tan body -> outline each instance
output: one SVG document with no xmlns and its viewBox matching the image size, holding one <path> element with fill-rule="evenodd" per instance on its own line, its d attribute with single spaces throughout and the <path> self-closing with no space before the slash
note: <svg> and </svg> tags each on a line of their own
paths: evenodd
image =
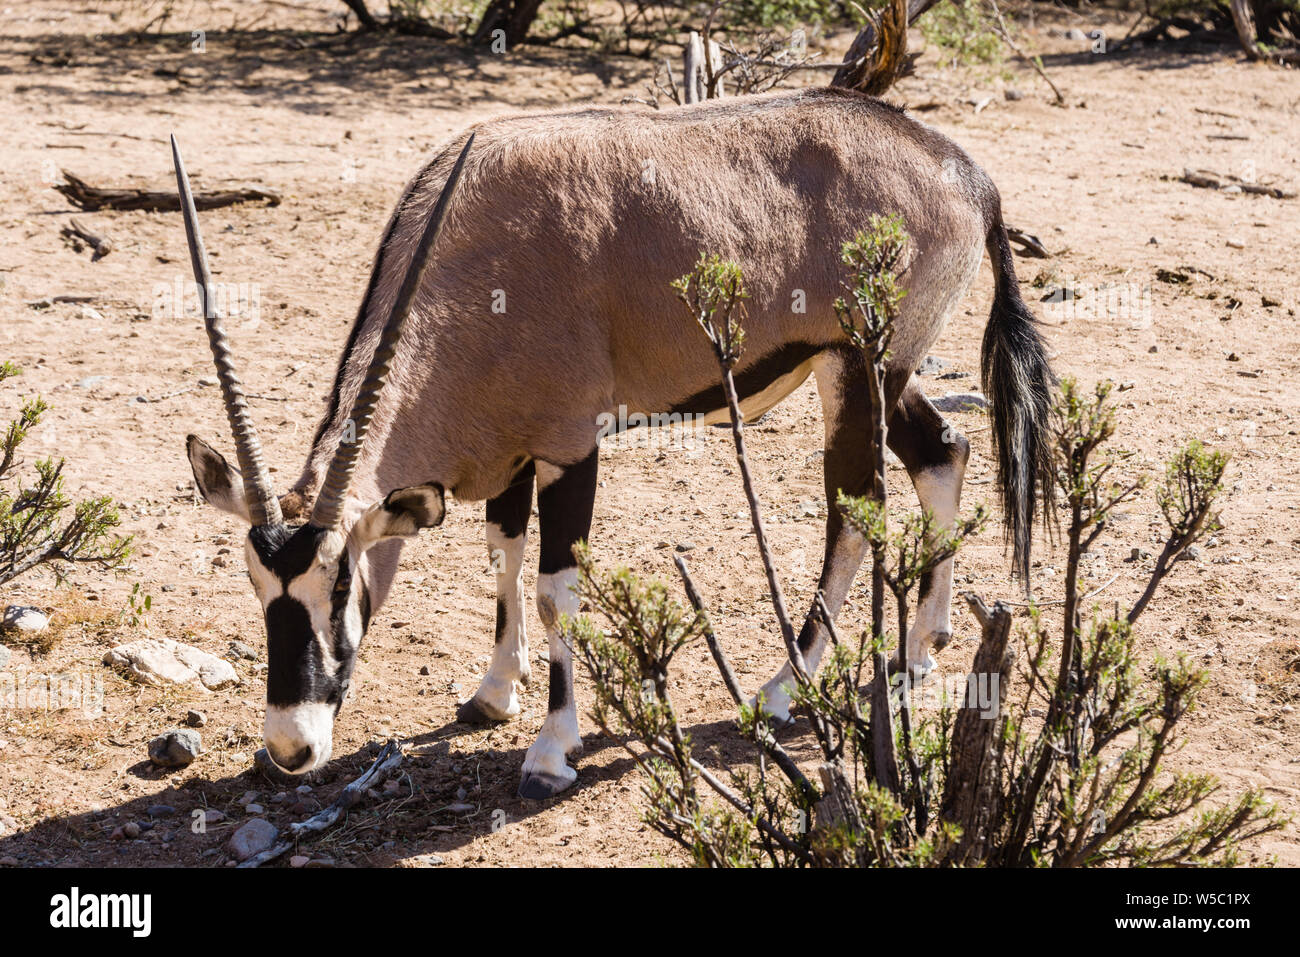
<svg viewBox="0 0 1300 957">
<path fill-rule="evenodd" d="M 837 249 L 875 214 L 901 213 L 912 242 L 901 320 L 893 344 L 895 366 L 913 369 L 976 274 L 987 234 L 988 179 L 953 143 L 874 99 L 820 91 L 785 93 L 656 112 L 642 108 L 598 109 L 501 119 L 476 126 L 476 142 L 401 347 L 389 388 L 404 398 L 380 405 L 358 476 L 357 495 L 366 500 L 388 489 L 433 479 L 467 501 L 489 498 L 503 491 L 522 456 L 557 464 L 576 462 L 592 450 L 599 414 L 624 407 L 647 413 L 666 411 L 718 384 L 718 369 L 706 342 L 669 287 L 705 250 L 739 262 L 749 285 L 745 351 L 737 375 L 788 343 L 837 344 L 843 339 L 831 305 L 845 279 Z M 343 381 L 342 396 L 296 489 L 309 496 L 334 448 L 423 220 L 402 213 L 431 205 L 463 140 L 458 140 L 413 180 L 401 202 L 378 266 L 377 285 Z M 766 404 L 796 388 L 812 367 L 804 362 Z M 806 312 L 792 310 L 800 290 Z M 504 294 L 504 314 L 491 311 Z"/>
</svg>

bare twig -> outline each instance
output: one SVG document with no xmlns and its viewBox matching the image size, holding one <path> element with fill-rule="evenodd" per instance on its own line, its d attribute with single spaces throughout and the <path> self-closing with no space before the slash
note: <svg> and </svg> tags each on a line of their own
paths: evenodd
<svg viewBox="0 0 1300 957">
<path fill-rule="evenodd" d="M 282 855 L 294 847 L 301 836 L 323 832 L 335 824 L 345 812 L 361 798 L 366 791 L 384 782 L 403 761 L 403 746 L 397 739 L 390 739 L 385 745 L 369 768 L 359 777 L 348 785 L 333 803 L 306 820 L 289 825 L 288 830 L 293 839 L 281 842 L 241 863 L 239 868 L 255 868 Z"/>
</svg>

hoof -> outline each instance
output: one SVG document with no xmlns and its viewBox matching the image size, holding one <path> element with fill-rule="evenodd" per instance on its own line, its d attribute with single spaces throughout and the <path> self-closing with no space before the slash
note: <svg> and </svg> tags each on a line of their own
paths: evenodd
<svg viewBox="0 0 1300 957">
<path fill-rule="evenodd" d="M 456 717 L 458 723 L 477 725 L 502 723 L 506 719 L 492 716 L 482 707 L 474 697 L 458 705 Z"/>
<path fill-rule="evenodd" d="M 909 656 L 908 667 L 911 677 L 915 680 L 921 679 L 936 669 L 937 665 L 928 653 L 919 661 Z M 889 672 L 892 676 L 900 671 L 899 659 L 895 656 L 889 660 Z"/>
<path fill-rule="evenodd" d="M 543 800 L 551 798 L 568 789 L 576 779 L 576 771 L 571 778 L 541 772 L 527 773 L 522 777 L 518 792 L 519 797 L 526 800 Z"/>
<path fill-rule="evenodd" d="M 774 729 L 779 730 L 791 727 L 796 723 L 796 719 L 792 716 L 787 707 L 774 709 L 770 707 L 770 700 L 765 700 L 761 705 L 759 699 L 756 695 L 748 700 L 748 705 L 757 712 L 760 712 Z M 781 691 L 781 698 L 785 700 L 785 695 Z"/>
</svg>

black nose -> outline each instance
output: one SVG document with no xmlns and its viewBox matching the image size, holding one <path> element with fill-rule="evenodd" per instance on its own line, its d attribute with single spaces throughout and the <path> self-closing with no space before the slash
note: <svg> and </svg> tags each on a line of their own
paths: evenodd
<svg viewBox="0 0 1300 957">
<path fill-rule="evenodd" d="M 268 745 L 267 750 L 275 764 L 286 772 L 293 773 L 304 767 L 311 761 L 313 754 L 312 746 L 305 746 L 293 755 L 286 757 L 278 753 Z"/>
</svg>

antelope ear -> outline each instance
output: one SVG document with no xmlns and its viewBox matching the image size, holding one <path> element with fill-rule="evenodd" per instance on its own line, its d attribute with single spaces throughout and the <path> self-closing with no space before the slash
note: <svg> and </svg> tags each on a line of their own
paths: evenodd
<svg viewBox="0 0 1300 957">
<path fill-rule="evenodd" d="M 252 524 L 245 497 L 242 477 L 238 469 L 231 466 L 222 455 L 201 439 L 192 434 L 187 437 L 187 453 L 198 490 L 204 499 L 217 509 L 240 518 L 246 523 Z"/>
<path fill-rule="evenodd" d="M 385 539 L 414 537 L 420 529 L 441 525 L 445 515 L 444 489 L 437 482 L 395 490 L 366 510 L 353 528 L 352 535 L 362 551 Z"/>
</svg>

